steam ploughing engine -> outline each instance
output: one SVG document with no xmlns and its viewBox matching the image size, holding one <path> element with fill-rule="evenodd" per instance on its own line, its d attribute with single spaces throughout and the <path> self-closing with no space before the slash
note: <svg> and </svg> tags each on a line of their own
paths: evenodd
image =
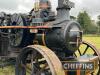
<svg viewBox="0 0 100 75">
<path fill-rule="evenodd" d="M 69 13 L 70 9 L 74 7 L 74 3 L 73 3 L 68 0 L 58 0 L 57 15 L 51 10 L 51 4 L 49 0 L 38 0 L 33 4 L 35 5 L 28 15 L 26 14 L 16 14 L 16 13 L 12 15 L 11 14 L 7 14 L 3 12 L 0 13 L 0 60 L 7 62 L 2 65 L 0 65 L 0 67 L 7 66 L 11 64 L 15 65 L 15 75 L 74 75 L 99 75 L 100 73 L 100 55 L 97 49 L 92 45 L 82 40 L 82 28 L 81 28 L 79 23 L 75 21 L 70 19 L 70 15 Z M 89 70 L 85 70 L 77 69 L 73 71 L 65 70 L 63 64 L 64 62 L 71 61 L 76 61 L 79 63 L 83 61 L 83 60 L 86 62 L 90 61 L 95 62 L 95 69 L 91 71 Z M 87 59 L 88 61 L 84 60 Z"/>
</svg>

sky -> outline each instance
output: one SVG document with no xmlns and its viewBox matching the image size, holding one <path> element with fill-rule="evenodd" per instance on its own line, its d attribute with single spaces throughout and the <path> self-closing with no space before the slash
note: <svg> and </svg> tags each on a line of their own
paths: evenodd
<svg viewBox="0 0 100 75">
<path fill-rule="evenodd" d="M 9 13 L 27 13 L 32 9 L 34 5 L 33 4 L 35 0 L 0 0 L 0 12 L 3 11 Z M 96 20 L 97 15 L 99 15 L 100 13 L 100 0 L 69 0 L 75 3 L 75 8 L 72 8 L 72 10 L 70 12 L 71 15 L 76 16 L 77 16 L 80 11 L 82 11 L 86 10 L 88 12 L 92 19 Z M 58 0 L 51 0 L 52 6 L 52 10 L 55 11 L 56 11 L 57 3 Z"/>
</svg>

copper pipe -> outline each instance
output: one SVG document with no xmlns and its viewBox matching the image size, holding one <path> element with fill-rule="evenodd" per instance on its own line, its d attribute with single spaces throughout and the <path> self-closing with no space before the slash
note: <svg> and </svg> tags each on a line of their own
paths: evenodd
<svg viewBox="0 0 100 75">
<path fill-rule="evenodd" d="M 0 26 L 0 29 L 41 29 L 41 28 L 45 29 L 52 28 L 51 26 Z"/>
</svg>

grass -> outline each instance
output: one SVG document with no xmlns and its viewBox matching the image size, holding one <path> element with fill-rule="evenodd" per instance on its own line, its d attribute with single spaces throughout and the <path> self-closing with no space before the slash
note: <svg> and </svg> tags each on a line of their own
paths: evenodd
<svg viewBox="0 0 100 75">
<path fill-rule="evenodd" d="M 100 36 L 84 36 L 83 39 L 84 40 L 92 44 L 98 49 L 100 49 Z"/>
<path fill-rule="evenodd" d="M 93 36 L 89 35 L 84 35 L 83 40 L 84 41 L 88 42 L 97 48 L 97 50 L 99 50 L 100 52 L 100 36 L 95 36 L 91 35 Z M 79 49 L 80 49 L 81 54 L 83 54 L 87 46 L 87 45 L 82 44 Z M 90 55 L 94 54 L 94 53 L 93 49 L 89 48 L 88 49 L 85 54 L 89 54 Z M 80 56 L 79 52 L 77 51 L 75 52 L 78 57 Z"/>
<path fill-rule="evenodd" d="M 100 36 L 95 36 L 91 35 L 93 36 L 87 35 L 86 34 L 83 38 L 83 40 L 84 40 L 94 45 L 96 45 L 94 46 L 98 49 L 100 49 Z M 1 69 L 0 70 L 0 75 L 15 75 L 14 72 L 14 67 L 9 67 Z"/>
<path fill-rule="evenodd" d="M 0 75 L 16 75 L 14 74 L 15 72 L 15 68 L 13 66 L 9 66 L 9 67 L 0 68 Z"/>
</svg>

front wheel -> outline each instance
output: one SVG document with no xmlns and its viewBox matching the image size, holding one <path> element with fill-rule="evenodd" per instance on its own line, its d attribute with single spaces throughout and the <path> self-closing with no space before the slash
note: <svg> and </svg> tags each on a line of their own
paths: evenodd
<svg viewBox="0 0 100 75">
<path fill-rule="evenodd" d="M 97 66 L 98 64 L 98 68 L 93 72 L 89 74 L 92 75 L 100 75 L 100 54 L 98 50 L 97 50 L 95 46 L 87 42 L 83 41 L 79 48 L 74 54 L 78 59 L 80 56 L 88 55 L 89 56 L 98 56 L 99 57 L 98 62 Z"/>
</svg>

